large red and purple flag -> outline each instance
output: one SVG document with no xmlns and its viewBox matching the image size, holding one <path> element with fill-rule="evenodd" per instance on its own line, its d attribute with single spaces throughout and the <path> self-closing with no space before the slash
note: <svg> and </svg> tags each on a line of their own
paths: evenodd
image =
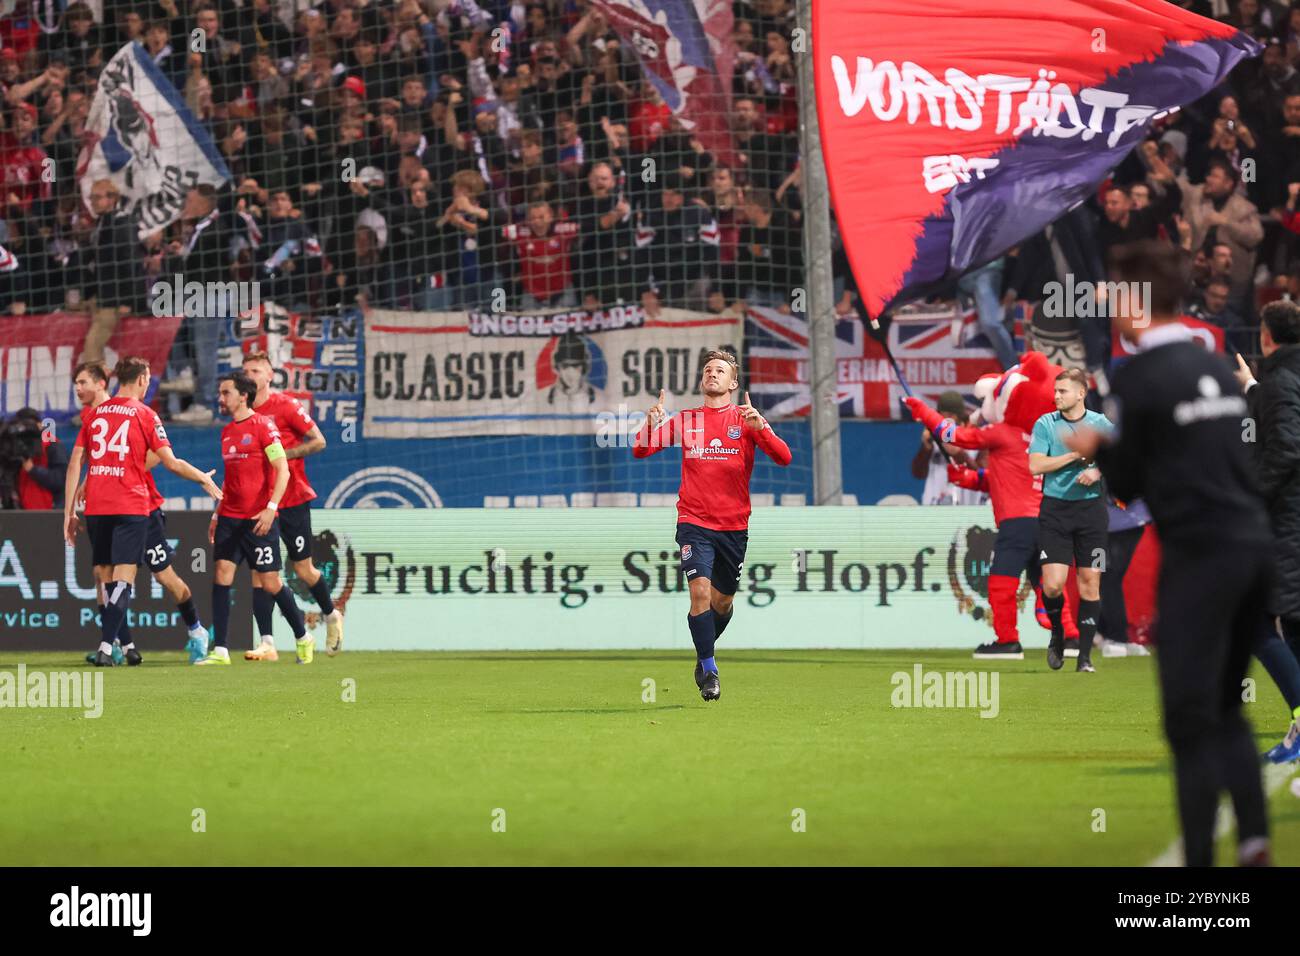
<svg viewBox="0 0 1300 956">
<path fill-rule="evenodd" d="M 622 40 L 636 52 L 645 77 L 684 126 L 692 132 L 719 163 L 734 164 L 735 160 L 730 124 L 730 87 L 736 50 L 732 38 L 733 16 L 729 0 L 592 0 Z"/>
<path fill-rule="evenodd" d="M 1260 45 L 1234 28 L 1190 13 L 1163 0 L 867 0 L 813 0 L 813 19 L 816 87 L 822 143 L 837 218 L 864 304 L 872 316 L 1000 255 L 1082 201 L 1163 115 L 1208 93 L 1242 58 L 1258 54 Z"/>
</svg>

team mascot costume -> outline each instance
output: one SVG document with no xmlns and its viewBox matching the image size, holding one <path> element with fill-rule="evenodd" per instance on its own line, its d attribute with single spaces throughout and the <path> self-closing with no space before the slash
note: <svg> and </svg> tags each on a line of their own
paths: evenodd
<svg viewBox="0 0 1300 956">
<path fill-rule="evenodd" d="M 988 449 L 988 467 L 978 471 L 958 465 L 950 465 L 950 479 L 964 487 L 988 487 L 997 529 L 994 557 L 988 580 L 988 595 L 996 641 L 978 646 L 973 657 L 1023 659 L 1023 650 L 1018 638 L 1016 597 L 1022 572 L 1026 573 L 1041 603 L 1039 580 L 1038 519 L 1043 479 L 1031 475 L 1028 468 L 1028 446 L 1032 429 L 1039 416 L 1054 411 L 1054 382 L 1062 370 L 1039 352 L 1026 352 L 1018 364 L 999 375 L 983 376 L 974 387 L 983 404 L 976 417 L 984 424 L 961 426 L 913 396 L 903 399 L 913 417 L 931 431 L 936 439 L 966 449 Z M 1068 609 L 1063 617 L 1067 638 L 1077 638 L 1077 630 Z"/>
</svg>

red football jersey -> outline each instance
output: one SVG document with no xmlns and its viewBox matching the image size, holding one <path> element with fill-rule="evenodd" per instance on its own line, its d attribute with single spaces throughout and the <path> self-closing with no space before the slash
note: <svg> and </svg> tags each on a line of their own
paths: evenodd
<svg viewBox="0 0 1300 956">
<path fill-rule="evenodd" d="M 146 458 L 149 451 L 171 446 L 165 430 L 157 415 L 146 405 L 134 399 L 115 396 L 83 414 L 84 426 L 77 435 L 76 446 L 84 449 L 89 463 L 86 491 L 86 515 L 148 515 L 153 509 Z"/>
<path fill-rule="evenodd" d="M 755 447 L 761 448 L 777 465 L 788 466 L 792 457 L 788 446 L 768 427 L 759 431 L 746 427 L 738 405 L 731 404 L 718 408 L 702 407 L 685 411 L 672 417 L 650 433 L 648 421 L 636 436 L 633 451 L 635 458 L 645 458 L 673 445 L 682 445 L 682 476 L 677 507 L 679 521 L 719 531 L 745 530 L 751 510 L 749 485 L 753 468 Z"/>
<path fill-rule="evenodd" d="M 908 402 L 912 412 L 933 434 L 947 420 L 952 426 L 944 440 L 965 449 L 989 449 L 989 459 L 986 473 L 995 523 L 1018 517 L 1038 517 L 1042 493 L 1042 476 L 1033 476 L 1028 470 L 1028 448 L 1032 436 L 1017 427 L 1005 422 L 980 426 L 959 426 L 922 402 Z"/>
<path fill-rule="evenodd" d="M 254 407 L 255 413 L 271 418 L 280 434 L 282 444 L 286 451 L 300 444 L 305 436 L 315 427 L 315 423 L 299 402 L 290 396 L 279 392 L 271 392 L 265 402 Z M 289 507 L 313 500 L 317 495 L 307 480 L 304 458 L 289 459 L 290 481 L 280 507 Z"/>
<path fill-rule="evenodd" d="M 165 501 L 159 492 L 152 476 L 152 471 L 146 471 L 145 475 L 147 487 L 149 491 L 150 499 L 150 511 L 161 509 Z"/>
<path fill-rule="evenodd" d="M 35 145 L 19 146 L 10 139 L 0 147 L 0 176 L 4 176 L 0 188 L 4 189 L 6 197 L 10 192 L 18 196 L 20 208 L 26 213 L 36 199 L 49 199 L 52 187 L 44 178 L 44 165 L 48 155 Z"/>
<path fill-rule="evenodd" d="M 1006 422 L 985 426 L 977 430 L 983 437 L 983 447 L 990 449 L 987 473 L 990 489 L 990 501 L 993 506 L 995 523 L 1012 518 L 1038 516 L 1041 502 L 1043 475 L 1033 476 L 1028 469 L 1028 449 L 1030 436 L 1019 428 Z M 958 429 L 959 435 L 965 429 Z"/>
<path fill-rule="evenodd" d="M 151 471 L 146 470 L 145 479 L 150 499 L 150 511 L 160 509 L 163 505 L 165 500 L 156 487 Z M 87 424 L 93 412 L 93 407 L 83 407 L 80 416 L 83 429 Z M 112 401 L 111 397 L 105 401 Z"/>
<path fill-rule="evenodd" d="M 535 238 L 527 226 L 505 226 L 505 237 L 515 242 L 520 264 L 520 280 L 525 291 L 538 299 L 547 300 L 562 293 L 571 283 L 570 249 L 579 236 L 579 226 L 574 222 L 562 221 L 553 224 L 549 236 Z"/>
<path fill-rule="evenodd" d="M 218 514 L 234 518 L 253 518 L 260 514 L 269 502 L 275 479 L 275 470 L 267 454 L 268 449 L 281 444 L 280 435 L 273 421 L 268 417 L 255 413 L 242 420 L 226 425 L 222 431 L 221 446 L 224 465 L 223 497 L 219 505 Z"/>
</svg>

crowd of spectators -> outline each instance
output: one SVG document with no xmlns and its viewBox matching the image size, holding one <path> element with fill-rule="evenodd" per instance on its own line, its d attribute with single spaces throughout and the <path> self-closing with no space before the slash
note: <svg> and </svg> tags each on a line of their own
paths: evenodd
<svg viewBox="0 0 1300 956">
<path fill-rule="evenodd" d="M 1101 183 L 1096 195 L 998 259 L 963 276 L 952 288 L 938 291 L 937 298 L 955 296 L 977 311 L 979 328 L 1005 368 L 1016 360 L 1011 334 L 1014 303 L 1025 301 L 1035 344 L 1083 342 L 1076 363 L 1096 372 L 1109 364 L 1112 336 L 1106 315 L 1053 314 L 1042 307 L 1054 288 L 1107 281 L 1107 255 L 1114 246 L 1140 239 L 1158 239 L 1178 246 L 1186 255 L 1185 313 L 1222 330 L 1226 350 L 1259 358 L 1259 310 L 1272 300 L 1300 300 L 1300 210 L 1300 0 L 1171 0 L 1178 6 L 1234 25 L 1262 43 L 1262 55 L 1244 60 L 1209 94 L 1160 120 L 1147 138 Z M 837 270 L 837 312 L 848 313 L 857 305 L 842 257 Z M 1060 348 L 1057 359 L 1072 355 L 1069 349 Z"/>
<path fill-rule="evenodd" d="M 719 159 L 671 111 L 642 73 L 636 56 L 589 0 L 321 0 L 174 0 L 18 1 L 0 23 L 0 314 L 82 309 L 93 316 L 83 358 L 98 358 L 120 315 L 149 312 L 148 291 L 158 278 L 260 282 L 261 296 L 295 310 L 333 310 L 354 305 L 412 309 L 487 308 L 525 310 L 641 304 L 722 311 L 752 304 L 789 310 L 803 277 L 797 95 L 792 0 L 735 0 L 731 156 Z M 1014 359 L 1009 306 L 1016 299 L 1041 302 L 1046 282 L 1104 276 L 1106 249 L 1131 238 L 1162 237 L 1188 253 L 1188 312 L 1225 330 L 1230 347 L 1254 354 L 1258 308 L 1272 298 L 1300 294 L 1300 211 L 1300 2 L 1181 0 L 1180 5 L 1232 22 L 1266 43 L 1263 56 L 1245 61 L 1208 96 L 1171 115 L 1118 167 L 1093 200 L 946 292 L 969 301 L 1003 365 Z M 139 238 L 124 220 L 118 187 L 104 179 L 82 196 L 76 171 L 99 71 L 129 41 L 138 41 L 208 132 L 232 178 L 221 189 L 194 188 L 179 222 Z M 192 327 L 179 340 L 204 390 L 213 377 L 209 331 Z M 836 310 L 845 315 L 858 306 L 844 256 L 835 256 Z M 1103 364 L 1109 330 L 1080 323 L 1090 366 Z"/>
<path fill-rule="evenodd" d="M 47 21 L 19 0 L 16 11 L 0 22 L 0 94 L 4 101 L 4 207 L 0 242 L 19 264 L 4 276 L 1 308 L 14 314 L 80 306 L 123 313 L 142 310 L 153 280 L 186 263 L 198 209 L 215 199 L 221 254 L 209 278 L 261 281 L 265 300 L 324 310 L 355 304 L 399 308 L 488 307 L 502 289 L 509 308 L 533 309 L 637 303 L 724 309 L 741 300 L 784 305 L 796 283 L 800 244 L 792 16 L 790 0 L 737 3 L 732 166 L 718 162 L 672 114 L 599 11 L 584 0 L 511 3 L 506 0 L 329 0 L 308 9 L 282 9 L 268 0 L 73 4 Z M 122 247 L 111 207 L 84 209 L 76 182 L 76 161 L 98 72 L 123 44 L 137 39 L 207 130 L 231 175 L 230 183 L 172 227 Z"/>
<path fill-rule="evenodd" d="M 1259 310 L 1270 301 L 1300 296 L 1300 215 L 1296 209 L 1300 178 L 1300 5 L 1256 0 L 1175 0 L 1177 5 L 1235 25 L 1264 45 L 1261 56 L 1244 60 L 1209 94 L 1158 122 L 1150 137 L 1127 157 L 1100 188 L 1094 200 L 1053 224 L 1052 229 L 1022 245 L 1007 261 L 1005 299 L 1041 300 L 1043 281 L 1060 281 L 1071 271 L 1077 280 L 1105 278 L 1108 253 L 1117 245 L 1141 239 L 1165 240 L 1184 251 L 1186 266 L 1185 313 L 1222 330 L 1227 351 L 1259 356 Z M 1104 319 L 1076 321 L 1090 370 L 1104 367 L 1110 351 L 1111 333 Z"/>
</svg>

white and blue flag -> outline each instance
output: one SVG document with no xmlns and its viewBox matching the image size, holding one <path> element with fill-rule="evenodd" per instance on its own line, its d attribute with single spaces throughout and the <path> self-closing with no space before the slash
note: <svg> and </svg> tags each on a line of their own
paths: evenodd
<svg viewBox="0 0 1300 956">
<path fill-rule="evenodd" d="M 123 210 L 131 216 L 142 238 L 163 228 L 179 218 L 186 194 L 193 187 L 205 183 L 219 189 L 231 176 L 206 129 L 193 115 L 177 90 L 138 42 L 123 46 L 102 70 L 87 121 L 86 138 L 78 160 L 77 173 L 79 187 L 87 207 L 93 182 L 109 178 L 117 185 L 122 196 Z"/>
</svg>

